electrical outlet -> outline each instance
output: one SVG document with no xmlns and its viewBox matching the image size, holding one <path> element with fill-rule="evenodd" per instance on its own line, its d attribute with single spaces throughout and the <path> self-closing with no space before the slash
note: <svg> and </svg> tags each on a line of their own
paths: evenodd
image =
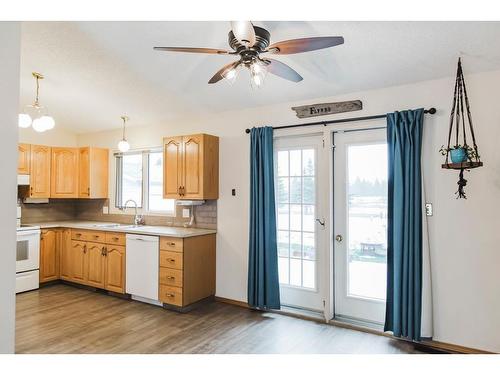
<svg viewBox="0 0 500 375">
<path fill-rule="evenodd" d="M 182 212 L 182 217 L 185 218 L 189 218 L 190 216 L 190 209 L 183 209 Z"/>
<path fill-rule="evenodd" d="M 109 207 L 107 206 L 103 206 L 103 214 L 109 214 Z"/>
<path fill-rule="evenodd" d="M 426 202 L 425 207 L 426 216 L 433 216 L 433 208 L 432 203 L 427 203 Z"/>
</svg>

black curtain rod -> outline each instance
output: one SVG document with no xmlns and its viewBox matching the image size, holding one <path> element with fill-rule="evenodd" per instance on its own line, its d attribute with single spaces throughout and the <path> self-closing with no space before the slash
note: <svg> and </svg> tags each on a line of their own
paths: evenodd
<svg viewBox="0 0 500 375">
<path fill-rule="evenodd" d="M 343 119 L 339 119 L 327 121 L 323 121 L 307 123 L 281 126 L 273 127 L 273 129 L 280 129 L 300 127 L 320 125 L 326 126 L 330 124 L 359 121 L 375 119 L 386 118 L 386 114 L 381 115 L 376 115 L 360 117 L 347 118 Z M 436 114 L 436 110 L 433 106 L 432 108 L 424 110 L 424 113 L 432 114 Z M 248 134 L 251 130 L 247 128 L 245 131 Z"/>
</svg>

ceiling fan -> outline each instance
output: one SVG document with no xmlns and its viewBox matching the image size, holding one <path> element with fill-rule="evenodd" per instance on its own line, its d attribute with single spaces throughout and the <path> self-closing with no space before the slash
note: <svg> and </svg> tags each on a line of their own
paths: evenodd
<svg viewBox="0 0 500 375">
<path fill-rule="evenodd" d="M 239 59 L 222 67 L 207 83 L 212 84 L 216 83 L 224 78 L 231 82 L 235 81 L 241 67 L 249 68 L 252 79 L 252 85 L 257 87 L 261 86 L 267 72 L 293 82 L 299 82 L 304 79 L 293 69 L 280 61 L 260 55 L 265 53 L 280 55 L 295 54 L 327 48 L 343 44 L 344 40 L 342 36 L 316 37 L 304 38 L 288 40 L 270 44 L 270 33 L 263 28 L 255 26 L 249 21 L 233 21 L 228 36 L 228 41 L 232 51 L 208 48 L 174 47 L 154 47 L 154 50 L 174 52 L 202 53 L 209 54 L 239 55 Z"/>
</svg>

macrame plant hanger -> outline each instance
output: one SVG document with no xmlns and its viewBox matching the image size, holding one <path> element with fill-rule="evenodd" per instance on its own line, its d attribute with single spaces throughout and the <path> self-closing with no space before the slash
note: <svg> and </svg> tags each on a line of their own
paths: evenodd
<svg viewBox="0 0 500 375">
<path fill-rule="evenodd" d="M 464 177 L 464 171 L 483 166 L 481 161 L 476 142 L 468 98 L 461 63 L 460 57 L 458 60 L 457 74 L 455 84 L 453 103 L 450 118 L 447 148 L 441 147 L 441 153 L 446 156 L 445 162 L 441 168 L 460 170 L 458 183 L 458 189 L 456 193 L 458 199 L 462 198 L 466 199 L 465 188 L 467 181 Z M 467 133 L 469 133 L 472 141 L 472 145 L 467 144 Z M 452 144 L 453 135 L 455 139 L 453 146 Z M 465 104 L 466 116 L 464 112 L 464 101 Z"/>
</svg>

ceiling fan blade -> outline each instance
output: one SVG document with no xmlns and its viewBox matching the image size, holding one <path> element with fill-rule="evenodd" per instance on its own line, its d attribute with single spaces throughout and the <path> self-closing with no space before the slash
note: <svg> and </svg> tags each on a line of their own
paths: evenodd
<svg viewBox="0 0 500 375">
<path fill-rule="evenodd" d="M 303 80 L 303 77 L 293 69 L 280 61 L 266 58 L 264 61 L 269 64 L 267 66 L 267 71 L 282 78 L 289 80 L 293 82 L 299 82 Z"/>
<path fill-rule="evenodd" d="M 222 79 L 223 79 L 225 74 L 232 69 L 234 69 L 241 63 L 239 60 L 225 65 L 208 81 L 209 84 L 213 84 L 218 82 Z"/>
<path fill-rule="evenodd" d="M 305 38 L 288 40 L 274 43 L 267 48 L 270 53 L 281 54 L 293 54 L 305 52 L 327 48 L 339 45 L 344 43 L 344 37 L 312 37 L 310 38 Z"/>
<path fill-rule="evenodd" d="M 231 28 L 236 39 L 242 44 L 248 47 L 252 47 L 254 45 L 256 37 L 255 36 L 255 31 L 253 26 L 250 21 L 231 21 Z"/>
<path fill-rule="evenodd" d="M 217 49 L 209 48 L 201 48 L 181 47 L 154 47 L 153 49 L 158 51 L 177 52 L 195 53 L 216 54 L 226 54 L 230 53 L 229 51 Z"/>
</svg>

